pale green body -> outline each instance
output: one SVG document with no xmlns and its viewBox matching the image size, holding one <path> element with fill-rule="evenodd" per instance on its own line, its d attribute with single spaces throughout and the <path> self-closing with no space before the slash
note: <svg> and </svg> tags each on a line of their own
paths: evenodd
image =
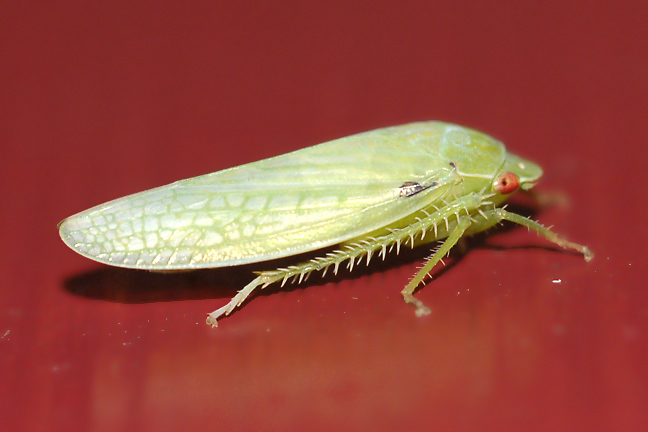
<svg viewBox="0 0 648 432">
<path fill-rule="evenodd" d="M 440 122 L 422 122 L 380 129 L 339 139 L 276 157 L 189 179 L 115 200 L 70 217 L 60 224 L 60 236 L 72 248 L 86 257 L 114 266 L 155 270 L 179 270 L 230 266 L 281 258 L 340 244 L 339 250 L 293 267 L 262 273 L 226 306 L 210 314 L 209 323 L 215 325 L 219 316 L 230 312 L 256 287 L 294 276 L 301 279 L 313 271 L 322 270 L 348 260 L 351 267 L 365 255 L 367 262 L 375 251 L 385 255 L 387 248 L 407 241 L 412 244 L 447 238 L 447 250 L 463 235 L 483 230 L 504 219 L 524 224 L 549 238 L 551 232 L 528 220 L 495 207 L 509 197 L 493 190 L 493 182 L 504 172 L 516 174 L 522 188 L 528 189 L 540 178 L 542 171 L 538 165 L 507 152 L 502 143 L 475 130 Z M 419 315 L 429 311 L 411 295 L 429 269 L 404 290 L 405 300 L 416 304 Z M 564 247 L 583 247 L 555 238 L 550 238 Z M 437 264 L 433 257 L 428 264 Z"/>
</svg>

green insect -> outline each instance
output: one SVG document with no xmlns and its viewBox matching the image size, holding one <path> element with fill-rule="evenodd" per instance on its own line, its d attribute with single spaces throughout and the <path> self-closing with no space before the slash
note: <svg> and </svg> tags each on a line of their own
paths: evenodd
<svg viewBox="0 0 648 432">
<path fill-rule="evenodd" d="M 330 267 L 335 273 L 344 261 L 350 270 L 364 258 L 366 265 L 376 254 L 385 259 L 388 250 L 446 239 L 402 291 L 405 301 L 415 306 L 417 317 L 431 312 L 413 293 L 434 267 L 463 236 L 483 231 L 505 220 L 527 227 L 559 246 L 581 252 L 588 262 L 594 254 L 585 246 L 570 242 L 534 221 L 499 207 L 515 190 L 532 188 L 542 175 L 542 169 L 536 164 L 506 151 L 502 143 L 476 130 L 441 122 L 419 122 L 361 133 L 275 157 L 170 184 L 109 202 L 65 219 L 59 226 L 61 238 L 74 250 L 91 259 L 114 266 L 161 271 L 225 267 L 277 259 L 338 245 L 335 249 L 313 259 L 285 268 L 261 272 L 225 305 L 208 315 L 207 323 L 216 326 L 218 318 L 229 314 L 257 288 L 293 278 L 300 282 L 313 272 L 325 274 Z"/>
</svg>

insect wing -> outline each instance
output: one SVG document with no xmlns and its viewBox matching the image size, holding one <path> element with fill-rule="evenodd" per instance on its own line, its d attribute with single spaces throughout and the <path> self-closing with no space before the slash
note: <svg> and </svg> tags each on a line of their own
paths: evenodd
<svg viewBox="0 0 648 432">
<path fill-rule="evenodd" d="M 147 269 L 183 269 L 217 267 L 256 262 L 298 254 L 343 242 L 384 227 L 426 206 L 442 195 L 450 176 L 446 161 L 439 157 L 436 145 L 439 131 L 431 122 L 377 130 L 340 139 L 276 157 L 177 182 L 112 201 L 66 219 L 60 226 L 61 237 L 72 248 L 91 259 L 117 266 Z M 416 194 L 404 194 L 403 190 L 418 190 L 412 184 L 423 185 Z"/>
</svg>

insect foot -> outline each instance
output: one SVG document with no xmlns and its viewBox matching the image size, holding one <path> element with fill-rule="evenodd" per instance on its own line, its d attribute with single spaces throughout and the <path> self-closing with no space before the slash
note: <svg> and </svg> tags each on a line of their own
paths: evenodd
<svg viewBox="0 0 648 432">
<path fill-rule="evenodd" d="M 406 288 L 401 293 L 403 296 L 406 303 L 414 305 L 415 309 L 415 315 L 418 317 L 426 316 L 431 314 L 431 310 L 420 300 L 416 298 L 411 294 L 410 294 Z"/>
</svg>

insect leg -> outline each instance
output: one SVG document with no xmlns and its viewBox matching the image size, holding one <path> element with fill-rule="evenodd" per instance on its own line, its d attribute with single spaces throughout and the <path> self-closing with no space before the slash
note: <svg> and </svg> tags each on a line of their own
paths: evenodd
<svg viewBox="0 0 648 432">
<path fill-rule="evenodd" d="M 507 220 L 526 227 L 530 230 L 534 231 L 549 241 L 565 249 L 571 249 L 583 254 L 585 260 L 590 261 L 594 256 L 593 252 L 587 247 L 567 240 L 559 236 L 551 230 L 532 220 L 517 214 L 509 212 L 500 208 L 492 210 L 492 216 L 498 222 L 502 220 Z"/>
<path fill-rule="evenodd" d="M 219 318 L 230 314 L 236 307 L 240 306 L 253 291 L 258 287 L 264 288 L 270 284 L 281 280 L 285 281 L 296 276 L 300 282 L 313 271 L 324 271 L 332 265 L 336 274 L 340 264 L 345 261 L 350 261 L 349 269 L 353 268 L 352 262 L 359 263 L 362 256 L 367 256 L 367 261 L 370 254 L 377 250 L 385 250 L 388 245 L 398 244 L 404 239 L 411 235 L 409 230 L 395 230 L 386 235 L 378 238 L 372 238 L 371 241 L 363 240 L 341 245 L 340 249 L 322 256 L 300 264 L 274 270 L 259 272 L 257 277 L 242 289 L 224 306 L 209 314 L 206 323 L 215 327 Z"/>
<path fill-rule="evenodd" d="M 208 314 L 207 324 L 217 328 L 217 321 L 220 317 L 228 315 L 237 307 L 241 305 L 254 290 L 258 287 L 264 288 L 269 285 L 282 279 L 286 279 L 297 274 L 305 275 L 305 273 L 300 266 L 292 266 L 286 269 L 280 269 L 272 271 L 259 272 L 257 277 L 240 290 L 226 305 Z"/>
<path fill-rule="evenodd" d="M 466 217 L 460 220 L 458 224 L 450 233 L 439 249 L 428 259 L 424 265 L 410 281 L 407 285 L 401 292 L 406 303 L 412 304 L 416 307 L 415 316 L 423 316 L 431 313 L 430 309 L 424 305 L 422 301 L 414 297 L 413 294 L 416 289 L 434 267 L 450 250 L 459 240 L 463 235 L 471 223 L 470 218 Z"/>
<path fill-rule="evenodd" d="M 260 275 L 248 284 L 242 289 L 224 306 L 216 310 L 209 314 L 206 322 L 213 327 L 217 327 L 217 319 L 224 315 L 228 315 L 247 298 L 256 287 L 265 283 L 261 275 Z"/>
<path fill-rule="evenodd" d="M 287 280 L 292 277 L 298 277 L 299 281 L 313 271 L 325 271 L 329 266 L 333 266 L 335 274 L 341 262 L 345 261 L 358 262 L 362 256 L 368 256 L 373 252 L 381 250 L 384 256 L 389 245 L 399 248 L 401 242 L 415 237 L 420 232 L 433 226 L 436 234 L 437 225 L 439 221 L 457 215 L 458 225 L 452 229 L 450 235 L 442 247 L 426 264 L 405 289 L 403 293 L 406 301 L 414 304 L 417 308 L 417 315 L 429 314 L 429 310 L 418 300 L 413 297 L 412 293 L 438 261 L 450 250 L 471 224 L 470 216 L 459 216 L 459 210 L 468 210 L 477 207 L 480 201 L 479 197 L 471 194 L 439 209 L 435 212 L 403 228 L 389 230 L 388 234 L 376 237 L 370 236 L 364 239 L 356 239 L 351 242 L 342 244 L 338 250 L 300 264 L 276 270 L 260 272 L 257 277 L 240 291 L 224 306 L 209 314 L 206 323 L 215 327 L 219 318 L 230 313 L 237 307 L 258 287 L 263 288 L 272 283 L 282 280 Z"/>
</svg>

